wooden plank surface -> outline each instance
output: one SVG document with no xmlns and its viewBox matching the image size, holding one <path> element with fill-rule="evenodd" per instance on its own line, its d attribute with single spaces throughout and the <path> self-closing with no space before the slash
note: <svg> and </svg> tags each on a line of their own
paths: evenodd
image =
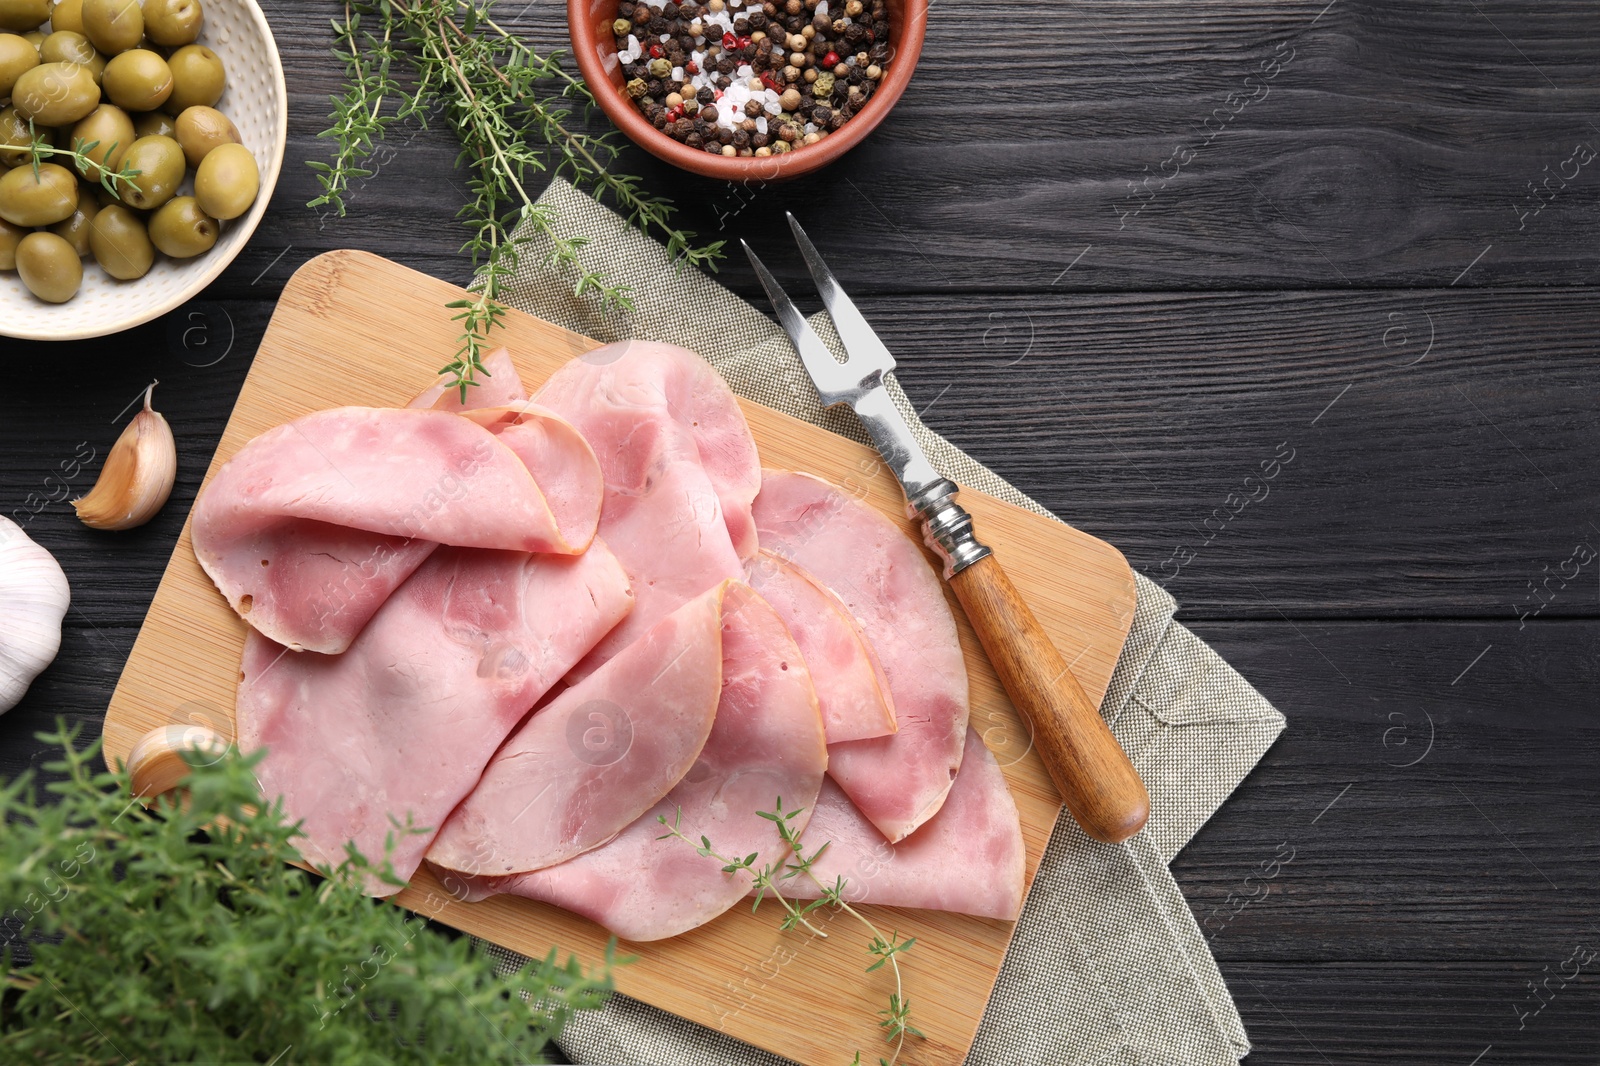
<svg viewBox="0 0 1600 1066">
<path fill-rule="evenodd" d="M 713 238 L 741 237 L 766 247 L 787 240 L 782 211 L 796 211 L 831 262 L 848 262 L 861 274 L 852 291 L 1086 291 L 1448 285 L 1471 264 L 1460 285 L 1593 284 L 1600 275 L 1600 158 L 1543 194 L 1550 206 L 1523 222 L 1530 192 L 1583 141 L 1600 150 L 1600 28 L 1585 0 L 1546 3 L 1426 1 L 1403 5 L 1321 0 L 1093 0 L 1017 16 L 1017 6 L 990 0 L 942 0 L 929 19 L 927 46 L 907 96 L 864 147 L 818 175 L 781 186 L 737 190 L 685 176 L 629 146 L 621 160 L 678 201 L 684 226 Z M 448 130 L 399 130 L 375 174 L 354 193 L 347 221 L 301 208 L 317 191 L 312 175 L 292 161 L 326 158 L 326 99 L 338 84 L 325 8 L 314 0 L 270 0 L 291 85 L 290 160 L 270 214 L 252 246 L 214 292 L 247 296 L 264 268 L 280 284 L 300 261 L 352 239 L 439 276 L 464 279 L 455 209 L 467 197 Z M 565 8 L 557 3 L 502 0 L 505 22 L 545 48 L 566 47 Z M 724 269 L 742 292 L 759 293 L 745 263 L 732 256 Z M 1264 82 L 1262 64 L 1278 57 L 1277 74 Z"/>
<path fill-rule="evenodd" d="M 684 177 L 628 149 L 621 164 L 676 199 L 690 229 L 781 246 L 781 209 L 795 209 L 900 360 L 899 375 L 929 422 L 1078 525 L 1118 545 L 1136 568 L 1155 572 L 1280 440 L 1311 443 L 1259 507 L 1253 504 L 1169 584 L 1189 622 L 1289 715 L 1289 732 L 1173 866 L 1201 921 L 1352 780 L 1358 784 L 1315 825 L 1328 852 L 1291 863 L 1282 894 L 1242 912 L 1212 944 L 1256 1048 L 1248 1064 L 1473 1063 L 1592 1066 L 1600 984 L 1586 974 L 1521 1029 L 1513 1010 L 1589 931 L 1600 850 L 1590 817 L 1600 796 L 1600 744 L 1591 730 L 1600 585 L 1574 586 L 1522 629 L 1514 608 L 1595 517 L 1600 306 L 1595 299 L 1600 177 L 1591 166 L 1522 227 L 1528 189 L 1600 123 L 1600 25 L 1588 0 L 1405 3 L 1132 0 L 1019 9 L 976 0 L 938 0 L 922 65 L 901 107 L 863 149 L 813 179 L 773 189 L 735 190 Z M 118 536 L 84 531 L 61 501 L 47 502 L 28 528 L 65 563 L 75 591 L 61 657 L 18 708 L 0 718 L 0 778 L 42 760 L 32 734 L 62 713 L 95 732 L 284 280 L 311 256 L 334 247 L 362 247 L 459 282 L 470 276 L 454 211 L 465 195 L 448 131 L 400 132 L 343 220 L 304 209 L 316 186 L 299 161 L 325 157 L 326 96 L 337 84 L 325 3 L 265 0 L 290 79 L 291 139 L 284 179 L 254 243 L 204 299 L 134 334 L 91 344 L 0 346 L 11 373 L 0 391 L 0 509 L 24 508 L 81 439 L 110 444 L 118 414 L 153 376 L 180 443 L 180 481 L 170 508 L 147 528 Z M 1171 155 L 1283 40 L 1297 56 L 1126 228 L 1116 207 Z M 1454 711 L 1453 728 L 1402 788 L 1382 740 L 1390 712 Z M 542 48 L 565 40 L 562 5 L 503 0 L 500 14 Z M 1417 306 L 1457 317 L 1415 369 Z M 1460 799 L 1488 788 L 1496 831 Z M 747 296 L 757 292 L 746 268 L 731 261 L 722 276 Z M 1551 874 L 1558 892 L 1525 865 L 1508 840 Z M 1314 427 L 1308 423 L 1359 374 L 1365 375 Z"/>
<path fill-rule="evenodd" d="M 444 304 L 464 294 L 449 285 L 364 253 L 336 251 L 301 268 L 284 292 L 209 470 L 208 477 L 252 437 L 304 414 L 340 405 L 399 406 L 429 381 L 455 330 Z M 658 943 L 623 946 L 639 960 L 616 973 L 620 991 L 813 1066 L 840 1061 L 879 1042 L 878 1010 L 894 986 L 890 972 L 864 977 L 860 939 L 840 927 L 829 939 L 784 937 L 771 914 L 739 907 L 699 930 Z M 232 737 L 232 714 L 246 629 L 198 565 L 185 527 L 109 707 L 104 730 L 107 760 L 120 764 L 146 731 L 170 724 L 200 723 Z M 1077 531 L 971 490 L 962 500 L 1096 703 L 1103 694 L 1133 618 L 1133 575 L 1117 549 Z M 1009 939 L 1013 923 L 967 916 L 873 908 L 877 917 L 919 943 L 918 965 L 905 967 L 905 994 L 920 1003 L 923 1033 L 907 1065 L 956 1066 L 966 1055 Z M 425 871 L 397 898 L 400 904 L 528 955 L 543 957 L 553 946 L 595 965 L 604 958 L 609 935 L 602 927 L 551 906 L 505 895 L 474 904 L 458 902 Z M 1060 802 L 967 622 L 956 610 L 971 686 L 972 722 L 1003 766 L 1021 814 L 1030 880 L 1055 821 Z M 741 400 L 765 465 L 819 474 L 911 529 L 898 485 L 870 449 L 761 406 Z M 503 335 L 530 390 L 594 342 L 516 312 Z M 387 337 L 386 343 L 352 364 L 330 360 L 351 333 Z"/>
</svg>

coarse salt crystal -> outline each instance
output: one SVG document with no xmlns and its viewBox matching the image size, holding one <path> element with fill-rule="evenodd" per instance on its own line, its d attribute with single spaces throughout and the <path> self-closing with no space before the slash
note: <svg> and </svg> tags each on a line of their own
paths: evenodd
<svg viewBox="0 0 1600 1066">
<path fill-rule="evenodd" d="M 676 82 L 681 82 L 684 78 L 683 67 L 675 67 L 672 69 L 671 76 L 672 80 Z"/>
<path fill-rule="evenodd" d="M 771 98 L 766 101 L 764 105 L 765 111 L 769 114 L 776 115 L 781 113 L 782 108 L 779 99 Z M 758 119 L 758 122 L 763 120 Z"/>
<path fill-rule="evenodd" d="M 741 64 L 737 69 L 737 77 L 743 81 L 748 81 L 753 75 L 753 68 L 748 64 Z"/>
<path fill-rule="evenodd" d="M 817 132 L 817 128 L 815 124 L 811 122 L 807 122 L 804 126 L 804 133 L 809 134 Z"/>
<path fill-rule="evenodd" d="M 671 40 L 671 35 L 667 33 L 659 34 L 659 40 L 664 43 Z"/>
<path fill-rule="evenodd" d="M 757 132 L 764 134 L 768 132 L 768 120 L 764 117 L 759 117 L 755 120 L 756 124 Z"/>
<path fill-rule="evenodd" d="M 829 7 L 828 0 L 819 0 L 815 10 L 815 15 L 820 16 L 826 16 L 829 11 Z"/>
</svg>

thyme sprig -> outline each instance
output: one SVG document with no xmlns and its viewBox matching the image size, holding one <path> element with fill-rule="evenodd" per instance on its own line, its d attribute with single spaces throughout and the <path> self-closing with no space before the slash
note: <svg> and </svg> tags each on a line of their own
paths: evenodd
<svg viewBox="0 0 1600 1066">
<path fill-rule="evenodd" d="M 587 241 L 561 235 L 549 210 L 537 204 L 527 186 L 533 173 L 561 176 L 610 199 L 635 228 L 661 238 L 678 265 L 715 269 L 724 242 L 696 245 L 695 235 L 674 225 L 672 202 L 645 191 L 638 177 L 612 172 L 618 149 L 614 134 L 594 135 L 572 129 L 569 100 L 588 106 L 595 101 L 585 85 L 561 67 L 558 51 L 543 56 L 492 18 L 493 0 L 347 0 L 343 22 L 334 21 L 335 54 L 344 68 L 346 85 L 334 100 L 333 125 L 321 135 L 337 142 L 332 162 L 311 162 L 323 191 L 309 206 L 330 206 L 343 216 L 352 180 L 371 177 L 370 158 L 393 122 L 414 118 L 425 125 L 429 114 L 441 114 L 463 145 L 457 161 L 470 171 L 469 200 L 457 214 L 471 234 L 462 247 L 479 269 L 468 298 L 448 304 L 461 328 L 458 351 L 441 371 L 464 396 L 480 372 L 489 337 L 508 311 L 501 299 L 532 236 L 516 236 L 520 228 L 549 242 L 544 266 L 570 275 L 575 297 L 595 299 L 601 313 L 633 309 L 633 290 L 585 266 L 578 255 Z"/>
<path fill-rule="evenodd" d="M 576 1012 L 598 1007 L 610 993 L 609 965 L 592 973 L 554 952 L 500 977 L 467 938 L 448 938 L 422 918 L 366 896 L 368 877 L 394 877 L 389 861 L 370 863 L 354 851 L 322 881 L 292 865 L 300 826 L 286 819 L 281 803 L 264 804 L 254 775 L 261 756 L 205 755 L 181 785 L 187 795 L 161 799 L 149 810 L 131 795 L 128 774 L 99 772 L 99 744 L 79 745 L 75 728 L 40 737 L 60 746 L 62 758 L 43 767 L 54 779 L 43 802 L 29 772 L 0 785 L 0 1061 L 56 1066 L 94 1062 L 532 1062 Z"/>
<path fill-rule="evenodd" d="M 789 855 L 788 861 L 758 865 L 759 853 L 730 858 L 720 853 L 706 835 L 701 835 L 698 844 L 681 830 L 681 808 L 670 823 L 663 814 L 657 819 L 666 829 L 659 840 L 676 839 L 694 846 L 699 855 L 721 862 L 724 874 L 744 873 L 751 877 L 755 887 L 754 910 L 770 895 L 785 910 L 779 926 L 785 932 L 803 927 L 823 939 L 828 935 L 809 920 L 811 915 L 824 907 L 849 914 L 864 926 L 871 936 L 867 951 L 876 960 L 865 968 L 870 973 L 888 965 L 892 971 L 895 987 L 889 998 L 887 1008 L 879 1011 L 886 1041 L 895 1044 L 890 1057 L 878 1059 L 879 1066 L 896 1066 L 908 1036 L 924 1036 L 911 1022 L 910 1003 L 904 992 L 899 957 L 915 944 L 914 936 L 901 940 L 896 930 L 886 935 L 867 917 L 843 898 L 848 881 L 841 876 L 831 884 L 822 883 L 812 869 L 830 845 L 825 841 L 808 854 L 793 821 L 805 808 L 784 811 L 782 798 L 778 797 L 773 811 L 757 811 L 757 816 L 772 822 Z M 804 876 L 819 888 L 820 896 L 799 906 L 781 892 L 780 883 Z M 861 1056 L 858 1051 L 851 1066 L 860 1066 Z"/>
<path fill-rule="evenodd" d="M 0 144 L 0 152 L 22 151 L 29 153 L 29 161 L 36 181 L 38 177 L 41 161 L 47 158 L 64 157 L 71 161 L 78 174 L 82 175 L 97 171 L 101 174 L 99 184 L 119 200 L 122 194 L 118 187 L 139 189 L 134 179 L 142 173 L 125 164 L 115 171 L 110 170 L 89 155 L 102 143 L 98 140 L 75 139 L 71 149 L 58 148 L 50 144 L 44 135 L 35 129 L 33 122 L 29 120 L 29 144 Z M 106 154 L 118 146 L 113 142 Z"/>
</svg>

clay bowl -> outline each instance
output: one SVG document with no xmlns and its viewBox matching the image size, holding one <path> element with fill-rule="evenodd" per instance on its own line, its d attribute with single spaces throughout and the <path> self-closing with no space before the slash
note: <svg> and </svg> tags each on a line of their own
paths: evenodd
<svg viewBox="0 0 1600 1066">
<path fill-rule="evenodd" d="M 772 157 L 727 157 L 688 147 L 653 127 L 625 94 L 622 63 L 618 60 L 611 26 L 618 14 L 619 0 L 568 0 L 568 21 L 574 56 L 586 83 L 608 117 L 631 140 L 660 159 L 698 175 L 733 182 L 774 182 L 792 179 L 824 167 L 864 140 L 897 103 L 912 75 L 923 47 L 929 0 L 887 0 L 890 26 L 890 59 L 882 83 L 863 109 L 840 129 L 814 145 Z"/>
</svg>

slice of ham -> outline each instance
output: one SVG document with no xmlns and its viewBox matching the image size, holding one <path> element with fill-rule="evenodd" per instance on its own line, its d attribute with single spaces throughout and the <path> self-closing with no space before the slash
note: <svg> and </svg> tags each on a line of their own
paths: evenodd
<svg viewBox="0 0 1600 1066">
<path fill-rule="evenodd" d="M 625 575 L 603 543 L 597 541 L 580 557 L 446 548 L 437 551 L 400 587 L 342 656 L 292 652 L 253 631 L 247 636 L 236 714 L 241 750 L 269 749 L 257 772 L 265 797 L 282 797 L 289 819 L 302 821 L 301 853 L 314 865 L 338 865 L 347 840 L 373 862 L 381 865 L 392 818 L 431 830 L 424 835 L 397 835 L 391 861 L 398 877 L 409 879 L 444 819 L 473 788 L 496 749 L 539 697 L 632 606 Z M 368 879 L 373 895 L 389 895 L 398 888 Z"/>
<path fill-rule="evenodd" d="M 661 840 L 663 816 L 693 842 L 707 836 L 721 853 L 731 857 L 759 853 L 759 864 L 781 862 L 786 852 L 771 822 L 757 815 L 781 802 L 785 810 L 802 809 L 792 825 L 802 830 L 823 782 L 826 757 L 823 732 L 807 670 L 780 617 L 750 589 L 737 585 L 730 587 L 723 615 L 723 687 L 712 731 L 695 765 L 666 797 L 607 844 L 554 867 L 508 878 L 460 879 L 446 873 L 443 885 L 464 900 L 506 893 L 551 903 L 592 919 L 622 939 L 648 941 L 670 937 L 705 924 L 735 905 L 751 887 L 751 875 L 723 873 L 721 861 L 698 854 L 695 846 L 676 839 Z"/>
<path fill-rule="evenodd" d="M 799 876 L 786 883 L 785 894 L 800 899 L 818 899 L 821 885 L 834 886 L 841 877 L 845 882 L 843 897 L 851 902 L 948 911 L 1011 920 L 1018 918 L 1024 896 L 1025 852 L 1017 807 L 997 762 L 974 730 L 968 729 L 960 773 L 939 813 L 902 841 L 891 845 L 832 781 L 824 785 L 801 843 L 809 855 L 826 842 L 827 846 L 813 866 L 815 881 Z"/>
<path fill-rule="evenodd" d="M 759 487 L 759 462 L 743 414 L 721 376 L 693 352 L 669 345 L 632 341 L 604 346 L 570 362 L 556 371 L 534 399 L 575 425 L 593 447 L 604 477 L 605 495 L 599 530 L 626 567 L 638 598 L 637 610 L 574 671 L 573 680 L 580 680 L 682 604 L 722 581 L 743 576 L 742 556 L 754 555 L 756 540 L 750 503 Z"/>
<path fill-rule="evenodd" d="M 509 406 L 475 408 L 461 412 L 462 416 L 484 427 L 522 460 L 541 490 L 558 528 L 572 541 L 586 543 L 596 535 L 603 499 L 603 478 L 593 450 L 578 429 L 555 413 L 525 400 Z"/>
<path fill-rule="evenodd" d="M 862 627 L 886 674 L 899 730 L 893 735 L 830 745 L 829 774 L 889 841 L 900 841 L 937 813 L 961 764 L 969 711 L 968 681 L 956 627 L 941 582 L 919 546 L 879 512 L 814 476 L 768 469 L 754 509 L 762 547 L 796 565 L 838 596 Z"/>
<path fill-rule="evenodd" d="M 236 611 L 258 631 L 289 648 L 335 654 L 345 649 L 386 599 L 440 543 L 482 548 L 575 554 L 593 538 L 595 501 L 601 487 L 597 465 L 570 445 L 561 453 L 577 465 L 559 481 L 565 496 L 576 482 L 588 480 L 586 506 L 573 496 L 554 510 L 520 456 L 482 425 L 445 411 L 350 408 L 317 412 L 260 434 L 221 467 L 195 503 L 192 531 L 195 556 Z M 577 432 L 548 415 L 552 434 L 581 444 Z M 571 525 L 562 521 L 586 507 L 592 520 Z"/>
<path fill-rule="evenodd" d="M 467 387 L 465 402 L 460 387 L 450 385 L 456 375 L 441 374 L 437 382 L 417 395 L 406 406 L 410 408 L 428 408 L 451 411 L 461 411 L 518 404 L 526 400 L 527 395 L 507 349 L 500 346 L 482 358 L 483 370 L 473 375 L 474 384 Z"/>
<path fill-rule="evenodd" d="M 747 581 L 769 602 L 786 624 L 813 677 L 828 743 L 884 736 L 896 731 L 897 726 L 887 681 L 878 658 L 853 617 L 838 598 L 797 567 L 765 549 L 746 565 Z"/>
<path fill-rule="evenodd" d="M 539 711 L 498 751 L 470 796 L 451 814 L 427 854 L 434 865 L 469 875 L 494 876 L 541 869 L 564 861 L 607 842 L 665 796 L 695 763 L 711 730 L 722 682 L 722 605 L 727 585 L 718 585 L 668 616 L 582 682 L 566 690 Z"/>
</svg>

